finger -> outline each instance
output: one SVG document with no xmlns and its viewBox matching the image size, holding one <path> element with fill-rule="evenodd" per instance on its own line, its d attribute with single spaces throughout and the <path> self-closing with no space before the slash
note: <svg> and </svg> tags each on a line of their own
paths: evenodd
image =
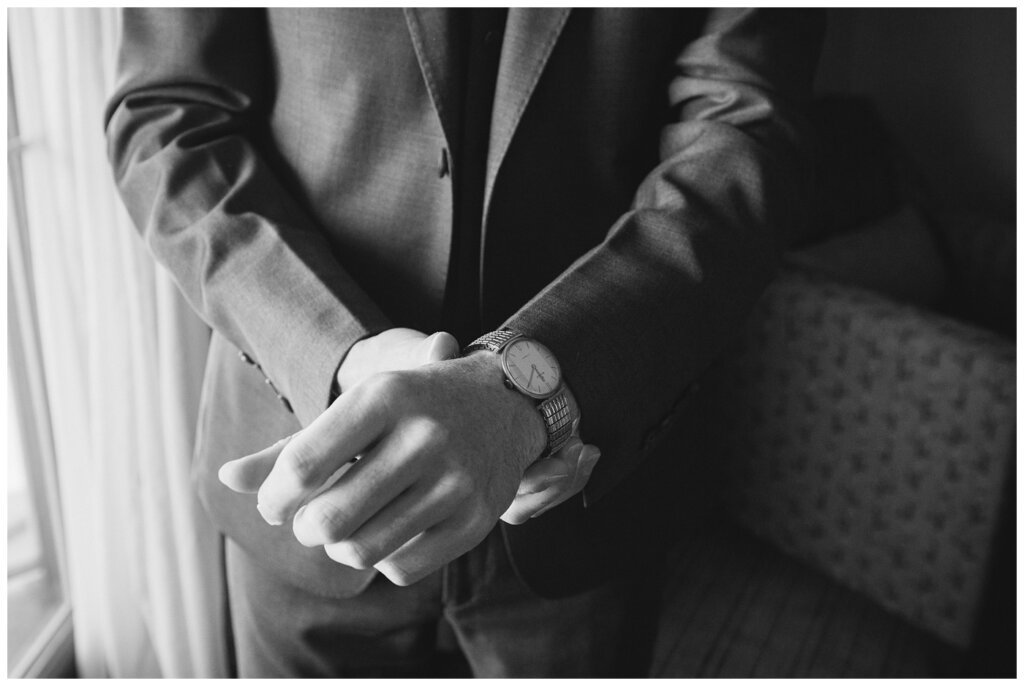
<svg viewBox="0 0 1024 686">
<path fill-rule="evenodd" d="M 540 492 L 561 481 L 575 474 L 580 453 L 583 448 L 583 443 L 579 438 L 573 437 L 567 445 L 550 457 L 536 461 L 525 471 L 517 492 L 516 497 Z"/>
<path fill-rule="evenodd" d="M 423 364 L 442 361 L 454 358 L 460 356 L 460 350 L 458 342 L 452 334 L 442 331 L 431 335 L 420 344 L 424 351 L 422 359 Z"/>
<path fill-rule="evenodd" d="M 600 451 L 596 447 L 587 445 L 582 454 L 578 471 L 571 489 L 567 489 L 563 494 L 537 509 L 530 518 L 536 518 L 580 492 L 586 485 L 595 466 L 601 455 Z"/>
<path fill-rule="evenodd" d="M 508 524 L 517 525 L 525 523 L 536 513 L 546 509 L 548 505 L 553 504 L 556 499 L 562 495 L 562 489 L 550 488 L 539 492 L 517 495 L 506 511 L 501 515 L 500 519 Z"/>
<path fill-rule="evenodd" d="M 456 518 L 450 518 L 439 524 L 416 536 L 393 553 L 373 566 L 393 583 L 400 586 L 407 586 L 421 580 L 447 563 L 472 549 L 484 539 L 492 527 L 488 526 L 482 527 L 473 525 Z"/>
<path fill-rule="evenodd" d="M 310 547 L 331 544 L 345 539 L 415 483 L 417 474 L 410 468 L 402 468 L 402 464 L 395 458 L 402 446 L 400 438 L 390 435 L 357 462 L 331 487 L 318 495 L 311 495 L 308 501 L 296 513 L 293 520 L 293 532 L 300 543 Z"/>
<path fill-rule="evenodd" d="M 327 544 L 323 547 L 330 558 L 342 564 L 359 569 L 366 569 L 390 555 L 417 535 L 445 520 L 456 510 L 458 503 L 441 484 L 436 483 L 425 486 L 414 486 L 404 492 L 372 517 L 344 540 Z"/>
<path fill-rule="evenodd" d="M 587 445 L 582 448 L 573 466 L 574 472 L 572 479 L 564 479 L 553 482 L 545 489 L 535 492 L 518 494 L 501 518 L 506 523 L 517 525 L 537 516 L 558 505 L 577 494 L 585 486 L 596 463 L 600 456 L 600 452 L 595 446 Z"/>
<path fill-rule="evenodd" d="M 275 462 L 283 449 L 292 436 L 288 436 L 260 451 L 225 463 L 218 472 L 218 479 L 229 488 L 240 493 L 255 493 L 271 471 Z"/>
<path fill-rule="evenodd" d="M 538 511 L 552 504 L 562 495 L 571 492 L 573 480 L 569 480 L 576 475 L 584 445 L 577 436 L 573 436 L 567 444 L 549 458 L 539 460 L 529 467 L 524 474 L 515 498 L 502 515 L 501 520 L 514 525 L 522 524 L 527 521 Z"/>
<path fill-rule="evenodd" d="M 379 393 L 371 379 L 345 394 L 284 446 L 269 475 L 258 490 L 258 507 L 265 520 L 276 525 L 288 520 L 335 472 L 355 457 L 363 453 L 382 433 L 387 423 L 386 405 L 378 401 Z"/>
</svg>

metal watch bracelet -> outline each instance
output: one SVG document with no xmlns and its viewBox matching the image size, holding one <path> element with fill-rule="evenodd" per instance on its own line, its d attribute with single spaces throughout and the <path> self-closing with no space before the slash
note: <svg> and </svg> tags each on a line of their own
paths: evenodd
<svg viewBox="0 0 1024 686">
<path fill-rule="evenodd" d="M 548 457 L 557 451 L 572 437 L 579 422 L 573 417 L 572 404 L 568 397 L 569 391 L 563 380 L 560 388 L 551 397 L 538 402 L 536 406 L 544 422 L 548 440 L 541 458 Z M 464 355 L 479 350 L 487 350 L 499 354 L 508 344 L 525 335 L 511 329 L 501 329 L 481 336 L 468 345 L 464 350 Z"/>
</svg>

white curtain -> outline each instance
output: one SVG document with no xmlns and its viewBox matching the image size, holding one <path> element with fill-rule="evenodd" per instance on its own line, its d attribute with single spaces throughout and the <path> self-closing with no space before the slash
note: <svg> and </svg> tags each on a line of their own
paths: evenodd
<svg viewBox="0 0 1024 686">
<path fill-rule="evenodd" d="M 77 659 L 81 676 L 218 677 L 227 673 L 219 542 L 190 486 L 189 470 L 208 331 L 183 301 L 167 274 L 155 266 L 119 202 L 106 159 L 102 115 L 106 96 L 112 91 L 118 17 L 115 9 L 9 9 L 9 75 L 21 139 L 26 201 L 25 241 L 8 260 L 25 259 L 32 283 L 59 485 Z"/>
</svg>

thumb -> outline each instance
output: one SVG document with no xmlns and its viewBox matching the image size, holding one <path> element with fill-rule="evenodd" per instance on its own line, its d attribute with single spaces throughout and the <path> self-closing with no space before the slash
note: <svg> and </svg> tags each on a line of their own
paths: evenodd
<svg viewBox="0 0 1024 686">
<path fill-rule="evenodd" d="M 460 352 L 460 348 L 458 342 L 452 334 L 443 331 L 435 333 L 423 340 L 420 344 L 420 348 L 422 352 L 421 364 L 425 364 L 452 359 L 459 356 Z"/>
<path fill-rule="evenodd" d="M 230 461 L 222 465 L 218 473 L 219 480 L 229 488 L 240 493 L 254 493 L 258 491 L 263 482 L 270 473 L 280 453 L 293 436 L 289 436 L 262 450 L 244 457 Z"/>
</svg>

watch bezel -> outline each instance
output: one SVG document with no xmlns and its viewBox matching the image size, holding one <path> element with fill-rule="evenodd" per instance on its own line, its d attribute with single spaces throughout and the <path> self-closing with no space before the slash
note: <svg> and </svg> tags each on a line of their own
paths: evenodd
<svg viewBox="0 0 1024 686">
<path fill-rule="evenodd" d="M 542 343 L 533 338 L 523 335 L 519 335 L 505 343 L 502 347 L 500 357 L 502 369 L 505 377 L 514 387 L 520 393 L 536 400 L 545 400 L 553 397 L 561 391 L 563 383 L 563 374 L 561 365 L 551 350 Z M 522 386 L 508 368 L 507 358 L 509 351 L 513 345 L 522 341 L 529 342 L 546 352 L 550 359 L 554 361 L 554 365 L 558 373 L 558 382 L 552 391 L 545 393 L 535 393 Z"/>
</svg>

